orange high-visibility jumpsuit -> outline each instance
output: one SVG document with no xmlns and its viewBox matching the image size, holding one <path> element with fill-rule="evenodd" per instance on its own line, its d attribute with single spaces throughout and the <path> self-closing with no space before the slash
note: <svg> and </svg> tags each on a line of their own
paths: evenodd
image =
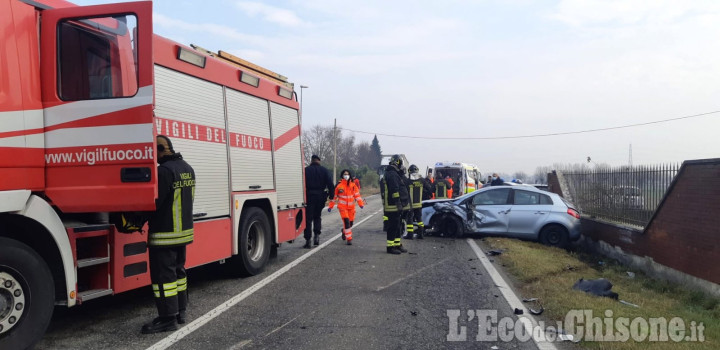
<svg viewBox="0 0 720 350">
<path fill-rule="evenodd" d="M 453 191 L 452 187 L 454 186 L 454 181 L 450 178 L 449 177 L 445 179 L 449 182 L 450 185 L 447 190 L 448 198 L 453 198 Z"/>
<path fill-rule="evenodd" d="M 335 188 L 335 199 L 329 203 L 329 208 L 332 209 L 337 204 L 340 215 L 343 221 L 343 239 L 350 241 L 352 240 L 352 227 L 354 222 L 355 212 L 355 200 L 362 208 L 365 204 L 355 183 L 351 181 L 341 180 Z"/>
</svg>

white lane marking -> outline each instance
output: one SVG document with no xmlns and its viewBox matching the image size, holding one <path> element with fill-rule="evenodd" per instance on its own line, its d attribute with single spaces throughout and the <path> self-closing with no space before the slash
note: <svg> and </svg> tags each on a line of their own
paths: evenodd
<svg viewBox="0 0 720 350">
<path fill-rule="evenodd" d="M 222 314 L 241 301 L 250 296 L 262 288 L 325 247 L 341 236 L 340 232 L 316 248 L 311 250 L 257 283 L 249 288 L 236 295 L 202 316 L 149 347 L 147 350 L 162 350 L 166 349 Z M 356 227 L 368 220 L 381 211 L 380 209 L 353 225 Z"/>
<path fill-rule="evenodd" d="M 303 314 L 299 314 L 299 315 L 295 317 L 289 321 L 278 327 L 273 330 L 265 335 L 264 337 L 266 337 L 276 332 L 285 327 L 294 321 L 302 315 Z"/>
<path fill-rule="evenodd" d="M 519 298 L 512 290 L 509 285 L 501 275 L 497 271 L 480 247 L 477 245 L 473 239 L 468 238 L 467 241 L 484 267 L 491 277 L 496 286 L 497 286 L 505 299 L 513 310 L 516 308 L 523 310 L 523 315 L 517 315 L 520 320 L 524 319 L 527 320 L 522 322 L 528 334 L 533 334 L 533 330 L 535 327 L 539 327 L 537 321 L 532 315 Z M 546 341 L 538 341 L 532 337 L 531 338 L 539 350 L 557 350 L 554 344 Z"/>
<path fill-rule="evenodd" d="M 414 276 L 430 268 L 438 265 L 450 259 L 450 257 L 449 257 L 437 262 L 430 265 L 428 265 L 404 277 L 400 278 L 385 286 L 379 287 L 376 289 L 376 293 L 382 290 L 392 286 L 398 283 Z"/>
</svg>

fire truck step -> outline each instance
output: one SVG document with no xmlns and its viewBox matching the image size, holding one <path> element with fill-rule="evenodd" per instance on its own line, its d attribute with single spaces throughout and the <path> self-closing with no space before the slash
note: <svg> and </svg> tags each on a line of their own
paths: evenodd
<svg viewBox="0 0 720 350">
<path fill-rule="evenodd" d="M 89 290 L 81 292 L 78 293 L 77 300 L 82 303 L 82 302 L 90 300 L 104 296 L 113 294 L 113 293 L 112 289 L 92 289 L 94 290 Z"/>
<path fill-rule="evenodd" d="M 110 261 L 110 257 L 95 257 L 97 258 L 93 258 L 79 259 L 77 262 L 77 267 L 80 268 L 107 263 Z"/>
</svg>

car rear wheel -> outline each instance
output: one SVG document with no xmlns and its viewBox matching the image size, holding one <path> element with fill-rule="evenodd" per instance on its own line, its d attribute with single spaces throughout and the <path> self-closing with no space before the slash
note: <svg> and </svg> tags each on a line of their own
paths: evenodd
<svg viewBox="0 0 720 350">
<path fill-rule="evenodd" d="M 567 229 L 559 225 L 548 225 L 541 230 L 540 235 L 540 242 L 546 245 L 559 247 L 563 248 L 566 247 L 569 241 L 569 235 Z"/>
<path fill-rule="evenodd" d="M 443 236 L 448 237 L 461 237 L 463 233 L 463 228 L 461 220 L 457 216 L 449 215 L 444 218 L 441 223 L 441 232 Z"/>
</svg>

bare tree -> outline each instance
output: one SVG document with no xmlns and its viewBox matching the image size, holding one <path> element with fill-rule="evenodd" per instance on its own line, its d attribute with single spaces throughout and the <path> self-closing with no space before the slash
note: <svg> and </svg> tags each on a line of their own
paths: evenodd
<svg viewBox="0 0 720 350">
<path fill-rule="evenodd" d="M 317 155 L 324 161 L 331 160 L 333 155 L 333 127 L 325 127 L 320 125 L 316 125 L 308 129 L 304 130 L 302 136 L 304 159 L 309 163 L 313 154 Z"/>
</svg>

